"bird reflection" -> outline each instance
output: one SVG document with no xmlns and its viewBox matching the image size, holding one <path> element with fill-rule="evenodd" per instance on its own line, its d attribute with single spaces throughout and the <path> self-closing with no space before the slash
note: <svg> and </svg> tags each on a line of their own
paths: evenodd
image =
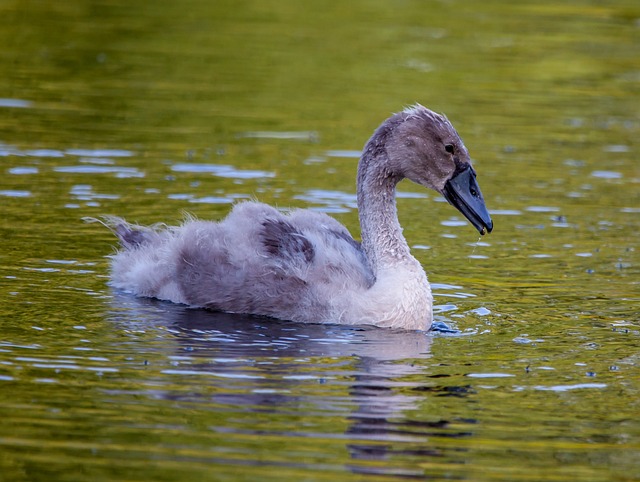
<svg viewBox="0 0 640 482">
<path fill-rule="evenodd" d="M 342 437 L 350 459 L 345 469 L 358 473 L 424 478 L 424 470 L 415 464 L 408 467 L 397 461 L 412 457 L 417 458 L 442 456 L 440 449 L 429 444 L 430 437 L 465 437 L 471 433 L 452 428 L 447 420 L 425 420 L 419 409 L 430 396 L 469 396 L 467 387 L 446 387 L 438 380 L 443 374 L 431 375 L 428 369 L 432 334 L 365 327 L 293 323 L 251 316 L 212 312 L 116 294 L 114 302 L 118 309 L 111 312 L 115 321 L 130 330 L 148 330 L 156 328 L 164 334 L 170 347 L 163 347 L 162 352 L 173 351 L 174 366 L 162 371 L 167 375 L 208 375 L 207 383 L 215 386 L 217 390 L 203 390 L 199 393 L 179 391 L 166 394 L 165 398 L 180 401 L 223 404 L 243 412 L 265 414 L 302 413 L 307 416 L 336 417 L 347 424 Z M 269 433 L 269 423 L 261 423 L 260 428 L 248 431 L 253 435 Z M 290 430 L 285 436 L 314 436 Z M 234 432 L 235 427 L 216 427 L 223 432 Z M 474 421 L 464 421 L 466 426 Z"/>
</svg>

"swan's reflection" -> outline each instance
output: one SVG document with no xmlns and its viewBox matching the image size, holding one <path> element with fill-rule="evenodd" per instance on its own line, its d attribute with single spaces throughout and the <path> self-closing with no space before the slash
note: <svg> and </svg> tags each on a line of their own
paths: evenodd
<svg viewBox="0 0 640 482">
<path fill-rule="evenodd" d="M 438 391 L 426 370 L 430 356 L 431 335 L 419 332 L 394 331 L 369 327 L 291 323 L 255 317 L 211 312 L 116 294 L 117 312 L 112 312 L 116 321 L 130 329 L 157 329 L 169 334 L 163 352 L 170 351 L 171 366 L 161 371 L 165 375 L 204 376 L 196 382 L 216 387 L 193 394 L 193 382 L 187 391 L 165 393 L 163 397 L 177 401 L 202 402 L 211 401 L 246 413 L 301 414 L 326 420 L 335 417 L 347 426 L 342 436 L 352 461 L 348 468 L 353 472 L 418 476 L 423 474 L 421 469 L 414 473 L 406 468 L 370 463 L 395 457 L 438 455 L 438 450 L 428 445 L 427 436 L 446 427 L 449 422 L 441 420 L 429 421 L 409 419 L 407 413 L 419 409 L 427 392 Z M 229 426 L 213 429 L 232 433 L 235 429 Z M 302 435 L 292 430 L 283 435 L 298 436 Z M 311 430 L 302 436 L 312 437 L 315 430 Z"/>
</svg>

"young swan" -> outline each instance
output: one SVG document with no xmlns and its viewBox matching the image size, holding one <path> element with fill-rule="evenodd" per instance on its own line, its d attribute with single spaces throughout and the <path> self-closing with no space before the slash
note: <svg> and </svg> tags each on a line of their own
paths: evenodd
<svg viewBox="0 0 640 482">
<path fill-rule="evenodd" d="M 219 222 L 189 220 L 181 226 L 164 228 L 135 226 L 115 217 L 106 220 L 118 237 L 123 248 L 112 258 L 112 285 L 139 295 L 222 311 L 263 315 L 286 320 L 317 323 L 364 324 L 413 330 L 428 330 L 432 322 L 432 294 L 426 275 L 420 264 L 411 254 L 398 221 L 395 200 L 395 187 L 403 177 L 437 191 L 462 213 L 481 234 L 492 231 L 493 224 L 476 181 L 467 150 L 449 120 L 417 104 L 385 120 L 366 144 L 358 165 L 357 193 L 362 243 L 355 241 L 346 228 L 328 215 L 301 209 L 285 214 L 265 204 L 253 202 L 238 203 L 227 218 Z"/>
</svg>

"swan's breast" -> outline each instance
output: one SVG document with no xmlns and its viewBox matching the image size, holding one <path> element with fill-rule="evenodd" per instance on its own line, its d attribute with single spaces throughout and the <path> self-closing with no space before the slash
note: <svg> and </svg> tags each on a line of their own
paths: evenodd
<svg viewBox="0 0 640 482">
<path fill-rule="evenodd" d="M 432 321 L 432 294 L 426 275 L 416 261 L 416 265 L 401 265 L 380 269 L 375 283 L 371 288 L 358 294 L 346 293 L 336 300 L 338 305 L 343 303 L 347 308 L 340 313 L 340 321 L 351 324 L 371 324 L 382 327 L 422 330 L 428 329 Z"/>
</svg>

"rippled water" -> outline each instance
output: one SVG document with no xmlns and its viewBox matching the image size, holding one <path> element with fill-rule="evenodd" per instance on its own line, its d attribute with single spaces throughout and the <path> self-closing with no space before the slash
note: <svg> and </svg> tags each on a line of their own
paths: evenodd
<svg viewBox="0 0 640 482">
<path fill-rule="evenodd" d="M 640 9 L 635 2 L 352 2 L 348 3 L 304 2 L 163 2 L 150 6 L 110 0 L 101 2 L 10 2 L 0 8 L 6 26 L 0 32 L 0 206 L 0 328 L 0 480 L 396 480 L 408 478 L 444 480 L 640 480 L 640 258 L 640 165 L 638 161 L 640 70 Z M 112 213 L 140 223 L 180 222 L 186 212 L 209 220 L 224 217 L 233 202 L 255 198 L 281 207 L 298 206 L 328 212 L 358 233 L 354 180 L 360 147 L 383 118 L 416 100 L 449 116 L 470 149 L 496 227 L 492 234 L 481 238 L 441 197 L 403 182 L 397 202 L 407 238 L 433 284 L 439 333 L 419 333 L 291 323 L 208 312 L 130 296 L 108 288 L 108 258 L 116 242 L 106 229 L 81 220 Z"/>
</svg>

